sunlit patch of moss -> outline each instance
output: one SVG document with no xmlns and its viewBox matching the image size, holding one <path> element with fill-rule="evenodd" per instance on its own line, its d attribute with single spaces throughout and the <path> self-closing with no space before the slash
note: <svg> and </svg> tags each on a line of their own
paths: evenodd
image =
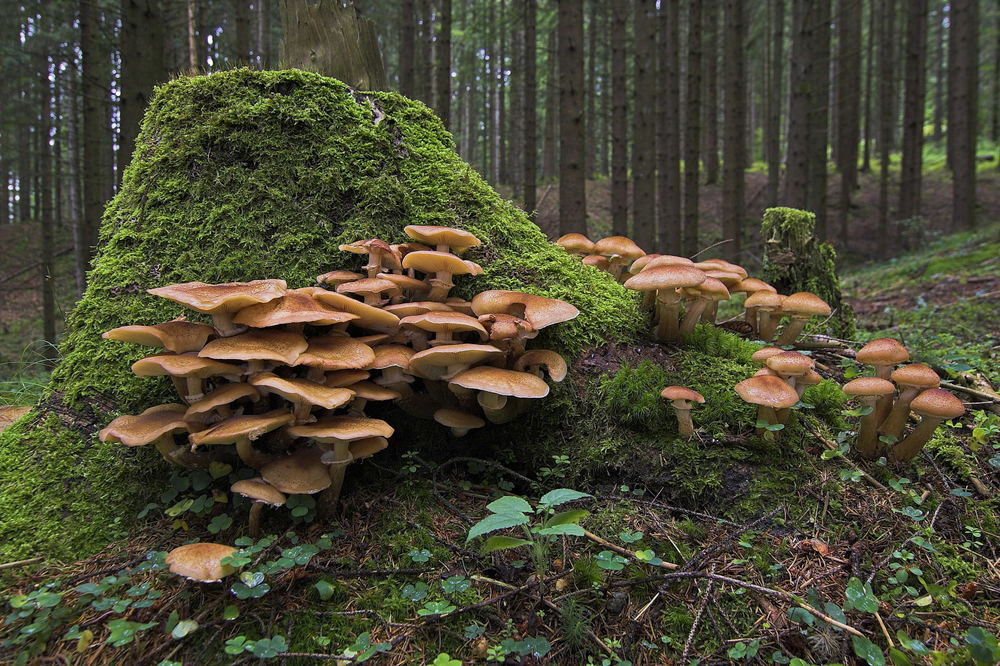
<svg viewBox="0 0 1000 666">
<path fill-rule="evenodd" d="M 642 362 L 636 367 L 624 366 L 615 373 L 602 376 L 598 381 L 596 390 L 597 398 L 597 405 L 607 413 L 615 415 L 615 420 L 625 426 L 648 431 L 663 431 L 672 428 L 673 414 L 669 404 L 660 397 L 660 392 L 671 384 L 672 378 L 668 371 L 647 360 Z"/>
<path fill-rule="evenodd" d="M 925 445 L 925 449 L 931 453 L 938 462 L 946 466 L 951 471 L 966 480 L 973 474 L 977 463 L 975 457 L 968 454 L 954 434 L 941 426 Z"/>
</svg>

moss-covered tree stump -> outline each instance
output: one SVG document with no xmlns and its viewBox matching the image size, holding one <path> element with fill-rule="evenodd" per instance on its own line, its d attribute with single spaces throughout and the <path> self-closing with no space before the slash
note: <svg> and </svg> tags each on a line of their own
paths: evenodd
<svg viewBox="0 0 1000 666">
<path fill-rule="evenodd" d="M 407 241 L 401 229 L 408 224 L 437 224 L 467 228 L 484 242 L 466 256 L 484 266 L 486 274 L 460 283 L 459 296 L 487 289 L 516 289 L 555 297 L 574 303 L 582 311 L 577 320 L 558 326 L 540 342 L 571 357 L 601 340 L 631 340 L 644 326 L 633 298 L 606 275 L 584 266 L 547 240 L 516 206 L 503 200 L 455 152 L 452 138 L 425 105 L 391 93 L 360 93 L 335 80 L 298 71 L 254 72 L 244 69 L 200 77 L 178 79 L 160 87 L 148 111 L 120 192 L 109 204 L 102 223 L 99 249 L 84 297 L 70 316 L 59 362 L 41 404 L 0 436 L 0 559 L 42 555 L 65 558 L 84 555 L 121 537 L 138 508 L 155 499 L 165 471 L 154 452 L 98 443 L 95 432 L 120 413 L 135 413 L 170 396 L 167 380 L 133 377 L 128 366 L 151 350 L 101 339 L 100 333 L 123 324 L 153 324 L 184 314 L 180 306 L 147 294 L 147 288 L 188 281 L 222 282 L 281 277 L 293 288 L 316 284 L 314 276 L 337 267 L 358 269 L 359 257 L 338 251 L 339 244 L 377 236 L 391 242 Z M 535 448 L 537 443 L 513 438 L 508 446 Z"/>
</svg>

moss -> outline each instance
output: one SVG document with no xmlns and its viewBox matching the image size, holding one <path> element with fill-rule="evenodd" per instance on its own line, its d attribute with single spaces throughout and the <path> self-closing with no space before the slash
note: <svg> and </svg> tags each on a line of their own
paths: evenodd
<svg viewBox="0 0 1000 666">
<path fill-rule="evenodd" d="M 815 214 L 796 209 L 779 207 L 767 209 L 764 214 L 761 228 L 762 236 L 766 238 L 763 279 L 773 285 L 779 293 L 788 294 L 804 291 L 812 292 L 828 303 L 834 311 L 834 315 L 826 325 L 833 335 L 850 339 L 854 331 L 854 313 L 842 297 L 840 283 L 836 268 L 836 253 L 832 246 L 814 237 Z"/>
<path fill-rule="evenodd" d="M 373 237 L 402 242 L 405 224 L 446 224 L 469 229 L 485 242 L 467 257 L 484 265 L 485 275 L 465 281 L 464 292 L 506 287 L 567 299 L 579 307 L 582 315 L 547 334 L 543 343 L 570 356 L 603 340 L 630 340 L 644 324 L 633 297 L 603 274 L 582 266 L 555 246 L 512 204 L 504 201 L 455 153 L 451 137 L 426 106 L 392 93 L 356 93 L 338 81 L 299 71 L 259 72 L 241 69 L 202 77 L 179 78 L 159 87 L 146 115 L 132 164 L 125 171 L 122 188 L 106 209 L 100 236 L 101 243 L 84 297 L 70 315 L 59 362 L 34 420 L 0 435 L 0 514 L 0 556 L 9 559 L 34 555 L 62 558 L 87 554 L 117 537 L 163 475 L 151 452 L 131 453 L 95 442 L 94 432 L 119 413 L 133 412 L 170 396 L 168 381 L 132 377 L 127 367 L 149 350 L 100 339 L 101 332 L 123 324 L 152 324 L 183 314 L 180 306 L 145 294 L 149 287 L 194 280 L 217 282 L 283 277 L 292 288 L 314 284 L 314 276 L 336 267 L 359 266 L 359 258 L 336 250 L 339 243 Z"/>
</svg>

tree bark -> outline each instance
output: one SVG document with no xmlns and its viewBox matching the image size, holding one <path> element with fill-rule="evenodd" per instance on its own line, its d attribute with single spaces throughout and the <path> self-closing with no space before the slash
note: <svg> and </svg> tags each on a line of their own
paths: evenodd
<svg viewBox="0 0 1000 666">
<path fill-rule="evenodd" d="M 661 7 L 658 54 L 659 58 L 659 115 L 657 120 L 658 148 L 658 199 L 657 218 L 659 237 L 658 250 L 663 253 L 680 254 L 682 250 L 681 185 L 680 168 L 681 153 L 680 142 L 680 29 L 679 2 L 668 2 L 665 7 Z"/>
<path fill-rule="evenodd" d="M 838 140 L 837 161 L 840 174 L 839 231 L 840 247 L 846 249 L 848 242 L 848 224 L 850 217 L 852 192 L 857 186 L 858 150 L 860 134 L 861 28 L 863 4 L 861 0 L 840 0 L 840 15 L 837 24 L 838 33 L 839 63 L 837 72 L 838 106 Z"/>
<path fill-rule="evenodd" d="M 236 33 L 235 58 L 238 64 L 245 65 L 250 62 L 251 54 L 251 38 L 250 9 L 249 0 L 233 0 L 234 4 L 234 9 Z"/>
<path fill-rule="evenodd" d="M 197 16 L 196 0 L 186 0 L 186 7 L 187 53 L 189 70 L 196 71 L 200 65 L 198 58 L 199 51 L 196 16 Z"/>
<path fill-rule="evenodd" d="M 91 0 L 80 0 L 79 7 L 83 117 L 82 149 L 84 169 L 83 182 L 84 215 L 77 258 L 79 265 L 88 265 L 95 249 L 103 210 L 111 185 L 110 177 L 113 157 L 109 150 L 109 133 L 107 121 L 108 96 L 110 88 L 110 58 L 100 39 L 100 16 L 97 5 Z"/>
<path fill-rule="evenodd" d="M 703 140 L 703 156 L 705 171 L 705 185 L 718 183 L 720 167 L 719 156 L 719 103 L 718 61 L 719 43 L 719 20 L 721 12 L 720 7 L 706 12 L 705 17 L 705 47 L 703 59 L 704 71 Z M 725 4 L 727 12 L 730 6 L 727 0 Z M 742 89 L 746 91 L 746 81 Z M 746 105 L 746 99 L 740 103 Z M 748 57 L 744 52 L 743 57 Z M 747 137 L 741 139 L 746 141 Z"/>
<path fill-rule="evenodd" d="M 925 115 L 927 14 L 928 10 L 928 0 L 910 0 L 907 12 L 907 37 L 905 57 L 905 95 L 903 125 L 903 145 L 901 161 L 900 191 L 898 218 L 904 220 L 913 218 L 921 214 L 922 163 L 923 135 Z"/>
<path fill-rule="evenodd" d="M 523 170 L 524 177 L 523 192 L 525 209 L 530 217 L 534 219 L 536 206 L 537 122 L 537 77 L 536 40 L 537 4 L 536 0 L 523 0 L 524 8 L 524 26 L 525 88 L 523 114 L 524 119 Z"/>
<path fill-rule="evenodd" d="M 417 26 L 415 64 L 415 97 L 429 106 L 433 106 L 433 69 L 432 52 L 433 32 L 431 14 L 430 0 L 416 0 L 416 14 Z"/>
<path fill-rule="evenodd" d="M 38 33 L 29 40 L 29 48 L 35 51 L 39 108 L 38 132 L 40 137 L 38 158 L 39 186 L 37 195 L 40 199 L 41 250 L 39 260 L 44 344 L 42 352 L 46 364 L 53 365 L 56 357 L 56 321 L 53 265 L 54 255 L 54 215 L 52 157 L 49 140 L 51 128 L 51 94 L 49 52 L 50 47 L 48 35 L 49 27 L 43 25 Z"/>
<path fill-rule="evenodd" d="M 585 35 L 587 43 L 587 56 L 586 113 L 586 140 L 589 148 L 586 152 L 586 165 L 585 172 L 588 179 L 594 177 L 599 143 L 597 137 L 597 126 L 596 101 L 598 96 L 597 77 L 597 43 L 601 34 L 598 28 L 598 0 L 591 0 L 588 16 L 587 36 Z"/>
<path fill-rule="evenodd" d="M 558 59 L 556 30 L 551 29 L 547 38 L 547 66 L 546 79 L 545 128 L 543 136 L 542 178 L 547 181 L 554 179 L 557 171 L 557 156 L 556 147 L 558 128 L 559 89 L 557 65 Z"/>
<path fill-rule="evenodd" d="M 416 94 L 415 84 L 416 72 L 416 56 L 414 35 L 416 24 L 416 19 L 414 7 L 414 0 L 403 0 L 400 4 L 400 32 L 399 71 L 400 91 L 403 95 L 413 98 Z"/>
<path fill-rule="evenodd" d="M 258 61 L 258 66 L 262 69 L 268 69 L 271 67 L 270 54 L 271 50 L 270 45 L 270 9 L 269 0 L 255 0 L 254 2 L 257 14 L 256 33 L 256 53 Z"/>
<path fill-rule="evenodd" d="M 875 55 L 874 46 L 878 29 L 878 19 L 879 11 L 876 7 L 874 2 L 869 2 L 869 26 L 866 50 L 865 69 L 865 92 L 863 113 L 864 117 L 864 132 L 862 164 L 860 168 L 860 172 L 871 172 L 871 146 L 873 139 L 873 83 L 875 63 Z"/>
<path fill-rule="evenodd" d="M 723 239 L 733 239 L 726 254 L 737 262 L 741 262 L 743 249 L 743 233 L 744 167 L 746 163 L 746 117 L 747 103 L 744 47 L 747 32 L 745 0 L 726 0 L 725 13 L 724 50 L 725 103 L 724 108 L 724 154 L 722 193 L 723 202 Z"/>
<path fill-rule="evenodd" d="M 808 49 L 812 60 L 808 76 L 809 107 L 808 116 L 808 183 L 806 201 L 806 209 L 814 213 L 816 217 L 815 235 L 821 240 L 827 240 L 827 182 L 829 115 L 831 18 L 830 0 L 810 0 L 808 13 L 810 43 Z"/>
<path fill-rule="evenodd" d="M 436 98 L 435 109 L 438 116 L 446 128 L 450 128 L 451 120 L 451 47 L 452 19 L 452 0 L 439 0 L 438 10 L 439 28 L 438 36 L 435 43 L 436 67 Z"/>
<path fill-rule="evenodd" d="M 689 26 L 688 35 L 686 103 L 684 147 L 684 212 L 683 243 L 685 255 L 693 255 L 699 251 L 699 225 L 700 147 L 702 44 L 702 0 L 692 0 L 689 6 L 688 19 Z"/>
<path fill-rule="evenodd" d="M 946 74 L 947 52 L 945 41 L 947 33 L 944 24 L 944 18 L 947 10 L 945 0 L 940 0 L 935 16 L 935 23 L 937 35 L 935 54 L 936 65 L 935 70 L 935 82 L 933 128 L 932 138 L 935 143 L 940 143 L 943 136 L 943 124 L 946 113 L 945 109 L 946 105 Z"/>
<path fill-rule="evenodd" d="M 636 243 L 649 251 L 654 247 L 656 237 L 655 216 L 655 93 L 656 3 L 652 0 L 633 0 L 634 48 L 633 127 L 632 176 L 633 225 L 632 236 Z"/>
<path fill-rule="evenodd" d="M 809 112 L 812 101 L 809 88 L 813 63 L 808 0 L 792 0 L 792 38 L 790 70 L 786 168 L 784 198 L 785 205 L 802 209 L 806 209 L 809 180 Z"/>
<path fill-rule="evenodd" d="M 949 106 L 948 133 L 950 138 L 953 179 L 953 197 L 952 230 L 971 229 L 976 226 L 976 147 L 978 104 L 978 47 L 979 13 L 977 0 L 952 0 L 949 42 L 949 71 L 948 86 Z"/>
<path fill-rule="evenodd" d="M 878 214 L 878 256 L 885 259 L 888 254 L 889 222 L 889 183 L 890 155 L 892 139 L 892 124 L 894 108 L 893 92 L 893 10 L 892 3 L 883 3 L 879 9 L 879 122 L 878 145 L 880 161 Z"/>
<path fill-rule="evenodd" d="M 613 0 L 612 35 L 612 106 L 611 113 L 612 155 L 611 166 L 612 174 L 611 207 L 613 234 L 618 235 L 628 235 L 628 123 L 626 65 L 627 27 L 629 6 L 624 0 Z"/>
<path fill-rule="evenodd" d="M 558 47 L 560 80 L 559 93 L 559 222 L 560 235 L 573 232 L 587 233 L 585 163 L 584 91 L 583 34 L 583 0 L 561 0 L 558 4 Z"/>
<path fill-rule="evenodd" d="M 120 127 L 117 176 L 119 184 L 125 169 L 131 159 L 143 114 L 152 96 L 154 86 L 168 78 L 163 57 L 164 34 L 160 0 L 122 0 L 121 67 Z"/>
</svg>

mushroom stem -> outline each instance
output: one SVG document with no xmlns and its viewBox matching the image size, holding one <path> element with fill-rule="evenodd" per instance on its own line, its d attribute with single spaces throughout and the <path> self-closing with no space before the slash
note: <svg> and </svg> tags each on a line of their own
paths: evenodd
<svg viewBox="0 0 1000 666">
<path fill-rule="evenodd" d="M 907 387 L 901 391 L 889 414 L 881 423 L 878 427 L 878 432 L 883 434 L 892 436 L 899 440 L 902 436 L 910 411 L 910 404 L 914 398 L 918 395 L 921 389 L 912 387 Z"/>
<path fill-rule="evenodd" d="M 329 465 L 331 484 L 328 488 L 321 492 L 318 498 L 318 503 L 321 515 L 328 517 L 333 515 L 338 503 L 345 477 L 347 467 L 353 460 L 349 448 L 350 440 L 336 440 L 332 451 L 334 459 Z"/>
<path fill-rule="evenodd" d="M 862 417 L 857 440 L 856 447 L 861 455 L 866 459 L 875 459 L 878 447 L 878 443 L 876 430 L 877 424 L 877 415 L 875 409 L 877 398 L 873 396 L 859 396 L 861 402 L 863 406 L 871 408 L 871 412 Z"/>
<path fill-rule="evenodd" d="M 428 301 L 444 302 L 446 299 L 450 290 L 455 285 L 452 281 L 452 273 L 444 271 L 439 271 L 429 281 L 431 288 L 426 297 Z"/>
<path fill-rule="evenodd" d="M 244 436 L 237 440 L 236 445 L 237 452 L 242 461 L 254 469 L 259 469 L 271 461 L 271 457 L 255 449 L 249 437 Z"/>
<path fill-rule="evenodd" d="M 293 412 L 295 419 L 295 423 L 300 424 L 306 423 L 310 421 L 310 416 L 312 405 L 307 402 L 295 402 Z"/>
<path fill-rule="evenodd" d="M 182 454 L 187 451 L 186 447 L 176 444 L 172 434 L 167 433 L 155 440 L 153 444 L 165 460 L 173 465 L 190 468 L 191 465 L 185 464 Z"/>
<path fill-rule="evenodd" d="M 895 395 L 891 393 L 879 399 L 876 405 L 876 422 L 880 424 L 884 422 L 893 408 Z M 876 365 L 876 375 L 880 378 L 891 382 L 891 374 L 894 366 L 888 365 Z"/>
<path fill-rule="evenodd" d="M 694 435 L 693 421 L 692 423 L 690 404 L 687 408 L 680 407 L 675 404 L 675 410 L 678 426 L 679 435 L 689 439 Z"/>
<path fill-rule="evenodd" d="M 717 319 L 718 301 L 712 301 L 711 305 L 705 309 L 701 317 L 701 322 L 714 325 Z"/>
<path fill-rule="evenodd" d="M 701 318 L 701 316 L 709 304 L 710 300 L 705 298 L 697 298 L 688 310 L 681 324 L 679 333 L 682 338 L 690 335 Z"/>
<path fill-rule="evenodd" d="M 757 308 L 751 307 L 745 309 L 744 321 L 751 325 L 755 334 L 758 330 L 758 313 Z"/>
<path fill-rule="evenodd" d="M 762 309 L 758 309 L 759 320 L 760 318 L 758 329 L 760 339 L 765 342 L 770 342 L 774 337 L 776 331 L 781 319 L 781 314 Z"/>
<path fill-rule="evenodd" d="M 179 397 L 187 404 L 187 383 L 183 377 L 175 376 L 169 376 Z"/>
<path fill-rule="evenodd" d="M 197 377 L 187 377 L 185 382 L 186 386 L 186 392 L 184 396 L 185 400 L 190 404 L 202 399 L 204 396 L 202 384 L 202 379 Z"/>
<path fill-rule="evenodd" d="M 259 537 L 260 531 L 260 518 L 263 506 L 263 503 L 258 501 L 254 501 L 250 509 L 248 519 L 250 536 L 255 539 Z"/>
<path fill-rule="evenodd" d="M 909 435 L 893 447 L 889 453 L 889 461 L 894 462 L 906 462 L 914 458 L 927 442 L 940 423 L 946 419 L 929 416 L 924 416 L 920 423 L 914 428 Z"/>
<path fill-rule="evenodd" d="M 757 420 L 765 422 L 772 425 L 780 423 L 775 409 L 764 405 L 760 405 L 758 411 Z M 765 439 L 770 440 L 774 440 L 774 435 L 772 431 L 762 428 L 756 428 L 756 434 L 764 436 Z"/>
<path fill-rule="evenodd" d="M 679 336 L 679 323 L 680 299 L 675 290 L 668 290 L 672 292 L 661 296 L 667 290 L 661 290 L 657 292 L 657 304 L 658 320 L 656 330 L 656 339 L 662 342 L 675 342 Z"/>
<path fill-rule="evenodd" d="M 229 337 L 248 330 L 245 326 L 235 324 L 233 320 L 236 312 L 224 312 L 212 313 L 213 325 L 219 333 L 220 337 Z"/>
<path fill-rule="evenodd" d="M 806 322 L 808 318 L 799 317 L 793 315 L 791 321 L 786 326 L 777 340 L 774 346 L 792 345 L 805 326 Z"/>
</svg>

